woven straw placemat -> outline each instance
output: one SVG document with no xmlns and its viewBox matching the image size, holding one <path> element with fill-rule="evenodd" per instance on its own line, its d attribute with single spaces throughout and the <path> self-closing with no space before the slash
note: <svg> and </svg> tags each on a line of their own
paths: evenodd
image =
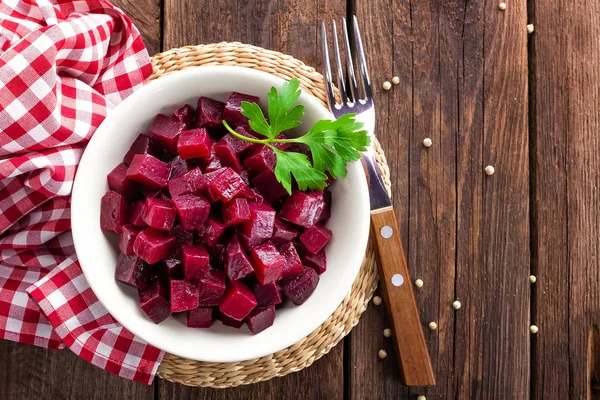
<svg viewBox="0 0 600 400">
<path fill-rule="evenodd" d="M 157 372 L 158 376 L 164 379 L 186 385 L 219 388 L 224 388 L 260 382 L 301 370 L 328 353 L 338 342 L 346 336 L 357 323 L 368 304 L 377 285 L 377 273 L 374 250 L 371 241 L 369 241 L 364 261 L 351 290 L 337 309 L 325 322 L 308 336 L 291 346 L 276 353 L 256 359 L 231 363 L 210 363 L 184 359 L 167 353 Z M 310 67 L 288 55 L 253 46 L 235 42 L 224 42 L 216 44 L 189 46 L 171 50 L 152 56 L 153 74 L 150 79 L 157 79 L 166 74 L 183 69 L 208 65 L 232 65 L 255 69 L 267 72 L 287 80 L 297 76 L 300 80 L 302 89 L 314 96 L 326 105 L 323 76 Z M 376 141 L 375 146 L 378 162 L 386 187 L 390 191 L 389 169 L 383 151 Z"/>
</svg>

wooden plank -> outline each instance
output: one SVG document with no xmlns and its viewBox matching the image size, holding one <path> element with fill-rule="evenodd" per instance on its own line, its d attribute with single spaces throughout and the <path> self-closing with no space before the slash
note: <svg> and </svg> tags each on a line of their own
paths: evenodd
<svg viewBox="0 0 600 400">
<path fill-rule="evenodd" d="M 340 19 L 346 12 L 344 0 L 313 0 L 300 2 L 291 0 L 275 2 L 264 0 L 249 2 L 239 0 L 226 2 L 214 0 L 204 1 L 201 8 L 194 0 L 166 0 L 164 4 L 164 45 L 165 49 L 191 44 L 208 43 L 224 41 L 240 41 L 289 54 L 319 69 L 321 60 L 320 51 L 319 20 L 334 17 Z M 244 399 L 251 398 L 275 399 L 285 395 L 285 398 L 342 399 L 344 394 L 343 359 L 343 347 L 341 344 L 308 369 L 282 378 L 255 385 L 223 390 L 216 390 L 186 387 L 159 380 L 159 398 L 165 399 L 178 398 Z"/>
<path fill-rule="evenodd" d="M 438 384 L 435 389 L 406 389 L 399 384 L 394 360 L 374 361 L 374 355 L 381 346 L 389 351 L 389 344 L 378 333 L 384 327 L 380 309 L 368 311 L 351 336 L 350 398 L 395 398 L 424 393 L 430 398 L 493 397 L 521 398 L 529 392 L 528 379 L 529 270 L 527 101 L 527 70 L 524 2 L 510 4 L 506 13 L 502 13 L 495 2 L 400 2 L 380 0 L 371 2 L 358 1 L 358 14 L 365 33 L 372 78 L 377 87 L 396 74 L 402 83 L 389 92 L 377 92 L 378 134 L 388 155 L 392 169 L 396 209 L 407 248 L 411 275 L 426 282 L 416 295 L 423 322 L 436 321 L 439 329 L 426 333 Z M 484 179 L 483 169 L 488 162 L 503 170 L 492 177 Z M 432 138 L 433 146 L 426 150 L 421 143 L 426 136 Z M 462 308 L 455 312 L 450 305 L 455 298 L 462 302 Z"/>
<path fill-rule="evenodd" d="M 114 0 L 112 3 L 123 10 L 132 20 L 140 32 L 142 36 L 150 56 L 151 56 L 161 51 L 161 0 Z"/>
<path fill-rule="evenodd" d="M 535 322 L 540 329 L 534 341 L 535 355 L 535 376 L 533 398 L 598 398 L 598 364 L 594 362 L 600 351 L 592 339 L 591 330 L 600 324 L 600 300 L 597 289 L 599 282 L 598 249 L 599 213 L 597 208 L 600 160 L 598 156 L 600 148 L 598 111 L 600 103 L 597 87 L 600 52 L 597 45 L 600 4 L 594 2 L 565 0 L 557 2 L 539 0 L 534 3 L 536 33 L 532 36 L 535 65 L 532 77 L 536 86 L 534 131 L 535 145 L 533 172 L 535 178 L 534 193 L 536 202 L 534 228 L 537 232 L 534 243 L 538 248 L 534 262 L 537 279 L 535 294 Z"/>
<path fill-rule="evenodd" d="M 91 400 L 116 400 L 129 399 L 152 400 L 154 395 L 153 387 L 124 379 L 97 368 L 75 355 L 68 349 L 56 351 L 12 342 L 0 339 L 0 399 L 7 400 L 69 399 L 78 400 L 82 399 Z"/>
</svg>

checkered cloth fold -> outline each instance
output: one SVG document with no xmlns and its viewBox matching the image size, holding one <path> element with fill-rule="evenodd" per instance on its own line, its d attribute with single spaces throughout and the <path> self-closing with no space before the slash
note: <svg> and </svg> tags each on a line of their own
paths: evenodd
<svg viewBox="0 0 600 400">
<path fill-rule="evenodd" d="M 0 338 L 56 349 L 65 346 L 93 364 L 124 377 L 150 384 L 164 353 L 147 344 L 127 331 L 108 314 L 89 287 L 78 264 L 70 231 L 70 195 L 76 169 L 87 142 L 111 109 L 144 83 L 152 71 L 148 55 L 139 33 L 127 16 L 105 1 L 61 0 L 0 0 Z"/>
</svg>

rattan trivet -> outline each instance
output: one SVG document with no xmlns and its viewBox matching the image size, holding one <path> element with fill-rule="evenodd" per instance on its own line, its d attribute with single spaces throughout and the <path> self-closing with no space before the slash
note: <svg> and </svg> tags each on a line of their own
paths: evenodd
<svg viewBox="0 0 600 400">
<path fill-rule="evenodd" d="M 236 363 L 208 363 L 181 358 L 167 353 L 156 374 L 163 379 L 191 386 L 225 388 L 254 383 L 295 372 L 307 367 L 327 353 L 355 326 L 366 307 L 377 285 L 377 272 L 375 262 L 375 256 L 371 241 L 369 242 L 364 261 L 351 291 L 330 318 L 308 336 L 290 347 L 273 354 L 260 358 Z M 235 42 L 231 43 L 222 42 L 217 44 L 190 46 L 171 50 L 155 55 L 152 60 L 154 70 L 151 79 L 156 79 L 166 74 L 183 69 L 208 65 L 235 65 L 265 71 L 287 80 L 297 76 L 301 81 L 302 89 L 310 93 L 326 105 L 323 76 L 314 69 L 287 55 L 257 47 Z M 378 143 L 375 143 L 377 158 L 386 186 L 390 192 L 389 169 L 383 152 Z"/>
</svg>

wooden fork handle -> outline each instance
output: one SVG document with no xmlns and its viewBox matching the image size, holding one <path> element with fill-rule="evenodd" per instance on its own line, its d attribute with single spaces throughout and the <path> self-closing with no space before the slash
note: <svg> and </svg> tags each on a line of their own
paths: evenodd
<svg viewBox="0 0 600 400">
<path fill-rule="evenodd" d="M 376 241 L 379 259 L 379 275 L 385 304 L 394 334 L 395 345 L 402 372 L 403 382 L 408 386 L 435 386 L 435 379 L 415 299 L 394 210 L 391 206 L 387 208 L 371 211 L 372 234 Z"/>
</svg>

